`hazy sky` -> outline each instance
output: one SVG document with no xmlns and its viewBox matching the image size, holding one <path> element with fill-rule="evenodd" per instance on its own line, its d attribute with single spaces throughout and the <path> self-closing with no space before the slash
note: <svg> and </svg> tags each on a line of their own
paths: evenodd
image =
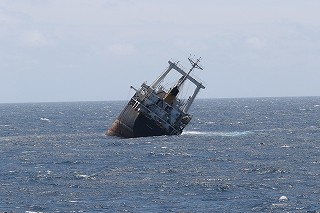
<svg viewBox="0 0 320 213">
<path fill-rule="evenodd" d="M 185 67 L 190 67 L 187 58 L 190 54 L 203 58 L 202 63 L 205 69 L 194 74 L 205 81 L 206 89 L 199 94 L 199 98 L 263 97 L 294 96 L 320 96 L 320 0 L 314 0 L 156 0 L 4 0 L 0 0 L 0 103 L 17 102 L 85 101 L 114 100 L 127 100 L 130 84 L 138 87 L 145 81 L 151 83 L 168 65 L 167 61 L 171 59 L 179 60 Z"/>
</svg>

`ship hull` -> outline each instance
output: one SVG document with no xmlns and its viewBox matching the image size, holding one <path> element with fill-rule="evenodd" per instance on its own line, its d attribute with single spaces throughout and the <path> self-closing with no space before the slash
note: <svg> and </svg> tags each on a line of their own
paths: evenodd
<svg viewBox="0 0 320 213">
<path fill-rule="evenodd" d="M 194 61 L 192 59 L 188 58 L 193 67 L 187 72 L 186 72 L 178 66 L 178 62 L 172 63 L 174 62 L 169 61 L 169 67 L 150 85 L 143 83 L 140 89 L 137 89 L 131 86 L 136 92 L 120 114 L 107 131 L 106 135 L 128 138 L 154 136 L 169 135 L 180 135 L 185 127 L 190 121 L 192 117 L 188 112 L 189 109 L 195 98 L 200 90 L 205 88 L 202 84 L 189 75 L 194 68 L 203 69 L 198 64 L 200 60 Z M 180 91 L 187 80 L 195 85 L 195 89 L 192 95 L 190 95 L 188 99 L 184 100 L 181 99 L 182 93 Z M 180 77 L 172 86 L 168 87 L 167 76 L 173 70 L 179 73 Z M 167 86 L 161 85 L 166 82 Z"/>
<path fill-rule="evenodd" d="M 113 123 L 111 127 L 107 130 L 107 135 L 112 136 L 116 136 L 126 138 L 145 137 L 152 136 L 171 135 L 172 130 L 168 130 L 160 127 L 157 123 L 146 116 L 143 113 L 136 110 L 129 103 L 124 109 L 119 116 Z"/>
</svg>

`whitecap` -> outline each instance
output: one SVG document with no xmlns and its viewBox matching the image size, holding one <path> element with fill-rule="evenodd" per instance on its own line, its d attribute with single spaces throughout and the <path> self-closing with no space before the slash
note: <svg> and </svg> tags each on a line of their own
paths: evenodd
<svg viewBox="0 0 320 213">
<path fill-rule="evenodd" d="M 215 122 L 211 121 L 207 121 L 209 122 L 205 122 L 205 124 L 215 124 Z"/>
<path fill-rule="evenodd" d="M 44 121 L 51 122 L 51 120 L 47 118 L 40 118 L 40 120 Z"/>
<path fill-rule="evenodd" d="M 77 177 L 75 178 L 84 179 L 88 179 L 90 176 L 89 175 L 79 174 L 74 175 Z"/>
<path fill-rule="evenodd" d="M 181 134 L 184 135 L 206 135 L 207 133 L 207 132 L 193 131 L 185 131 Z"/>
<path fill-rule="evenodd" d="M 67 202 L 71 203 L 79 203 L 81 201 L 73 200 L 71 200 Z"/>
<path fill-rule="evenodd" d="M 232 137 L 242 136 L 244 135 L 251 134 L 253 133 L 249 131 L 245 131 L 241 132 L 236 131 L 234 132 L 218 132 L 215 134 L 219 136 Z"/>
<path fill-rule="evenodd" d="M 24 213 L 42 213 L 44 212 L 36 211 L 27 211 Z"/>
<path fill-rule="evenodd" d="M 242 136 L 250 134 L 254 133 L 250 131 L 245 131 L 241 132 L 237 131 L 231 132 L 216 132 L 212 131 L 208 132 L 203 131 L 186 131 L 181 134 L 183 135 L 198 135 L 209 136 L 213 136 L 230 137 L 235 137 Z"/>
<path fill-rule="evenodd" d="M 96 174 L 89 175 L 83 174 L 75 174 L 75 177 L 78 179 L 82 179 L 87 180 L 92 179 L 90 180 L 95 179 Z"/>
<path fill-rule="evenodd" d="M 10 127 L 10 125 L 3 124 L 5 125 L 0 124 L 0 127 Z"/>
<path fill-rule="evenodd" d="M 282 196 L 279 198 L 279 202 L 284 202 L 288 201 L 288 197 L 286 196 Z"/>
</svg>

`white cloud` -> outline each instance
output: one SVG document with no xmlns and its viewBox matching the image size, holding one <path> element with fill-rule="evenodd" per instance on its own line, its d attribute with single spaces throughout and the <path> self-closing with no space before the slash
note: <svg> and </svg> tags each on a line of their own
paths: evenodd
<svg viewBox="0 0 320 213">
<path fill-rule="evenodd" d="M 127 44 L 111 44 L 113 45 L 109 46 L 108 51 L 109 53 L 119 55 L 134 55 L 132 54 L 136 53 L 136 49 L 133 45 Z"/>
<path fill-rule="evenodd" d="M 218 86 L 213 85 L 204 91 L 205 96 L 212 97 L 216 88 L 225 87 L 224 82 L 230 75 L 237 86 L 237 80 L 243 76 L 259 81 L 261 77 L 257 75 L 250 76 L 257 70 L 267 73 L 271 70 L 279 73 L 278 77 L 290 82 L 293 89 L 298 82 L 286 75 L 286 70 L 300 72 L 302 77 L 311 77 L 310 81 L 314 79 L 314 75 L 307 75 L 301 71 L 312 73 L 319 73 L 320 60 L 319 53 L 320 46 L 319 37 L 320 1 L 314 0 L 305 1 L 291 0 L 269 0 L 264 2 L 253 0 L 230 0 L 226 1 L 204 0 L 200 3 L 190 0 L 181 1 L 129 0 L 69 0 L 65 1 L 49 0 L 34 0 L 24 1 L 0 0 L 0 72 L 15 72 L 9 80 L 13 90 L 19 80 L 23 83 L 25 78 L 36 76 L 40 80 L 50 80 L 45 76 L 36 73 L 46 73 L 58 71 L 62 73 L 85 72 L 89 70 L 103 70 L 107 65 L 114 67 L 102 73 L 108 76 L 110 90 L 114 87 L 110 72 L 114 70 L 126 72 L 134 69 L 139 71 L 139 61 L 147 57 L 147 63 L 152 68 L 170 57 L 182 60 L 191 53 L 204 58 L 203 63 L 207 69 L 203 73 L 207 79 L 217 79 Z M 70 85 L 81 88 L 84 82 L 88 82 L 86 75 L 79 75 L 78 81 L 74 81 L 73 76 L 64 75 L 63 80 L 67 82 L 61 90 L 69 97 L 80 95 L 69 90 Z M 220 97 L 235 96 L 243 96 L 245 89 L 240 87 L 230 86 L 219 92 Z M 134 82 L 141 82 L 139 75 L 131 75 Z M 264 81 L 273 83 L 273 76 L 265 76 Z M 92 80 L 91 89 L 97 88 L 97 80 Z M 0 86 L 4 85 L 6 78 L 0 78 Z M 284 89 L 279 86 L 273 90 L 279 92 Z M 262 88 L 258 88 L 257 93 L 265 94 Z M 33 70 L 33 76 L 24 71 Z M 28 91 L 30 98 L 34 95 L 32 91 Z M 129 63 L 118 63 L 124 59 Z M 43 91 L 43 97 L 48 98 L 47 94 Z M 60 63 L 55 63 L 54 59 L 58 58 Z M 153 72 L 145 71 L 146 76 Z M 278 92 L 270 92 L 272 96 Z M 103 81 L 102 86 L 107 86 Z"/>
<path fill-rule="evenodd" d="M 53 45 L 53 41 L 49 40 L 42 32 L 35 30 L 31 30 L 33 31 L 26 31 L 22 33 L 22 41 L 24 45 L 31 46 L 49 46 Z"/>
<path fill-rule="evenodd" d="M 254 49 L 265 49 L 263 48 L 267 47 L 267 43 L 263 40 L 259 38 L 255 37 L 249 37 L 251 38 L 247 38 L 245 41 L 246 46 L 247 46 Z"/>
<path fill-rule="evenodd" d="M 0 11 L 0 23 L 6 24 L 10 24 L 15 22 L 15 19 L 11 16 L 7 14 L 3 13 L 5 12 Z"/>
</svg>

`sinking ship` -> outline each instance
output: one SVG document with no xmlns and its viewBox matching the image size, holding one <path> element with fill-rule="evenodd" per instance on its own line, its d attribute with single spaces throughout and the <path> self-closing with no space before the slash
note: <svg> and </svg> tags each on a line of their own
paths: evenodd
<svg viewBox="0 0 320 213">
<path fill-rule="evenodd" d="M 115 120 L 107 131 L 106 135 L 128 138 L 168 135 L 180 135 L 193 116 L 187 113 L 200 90 L 205 88 L 201 83 L 189 74 L 195 69 L 203 69 L 199 63 L 201 58 L 194 60 L 189 57 L 188 59 L 191 64 L 191 69 L 187 72 L 179 65 L 179 62 L 168 61 L 169 67 L 150 85 L 143 83 L 140 89 L 137 89 L 131 86 L 135 93 L 118 117 Z M 182 100 L 178 97 L 187 81 L 192 84 L 194 89 L 188 98 Z M 170 88 L 166 89 L 163 83 L 170 72 L 175 72 L 179 74 L 176 80 L 172 79 L 174 83 Z"/>
</svg>

